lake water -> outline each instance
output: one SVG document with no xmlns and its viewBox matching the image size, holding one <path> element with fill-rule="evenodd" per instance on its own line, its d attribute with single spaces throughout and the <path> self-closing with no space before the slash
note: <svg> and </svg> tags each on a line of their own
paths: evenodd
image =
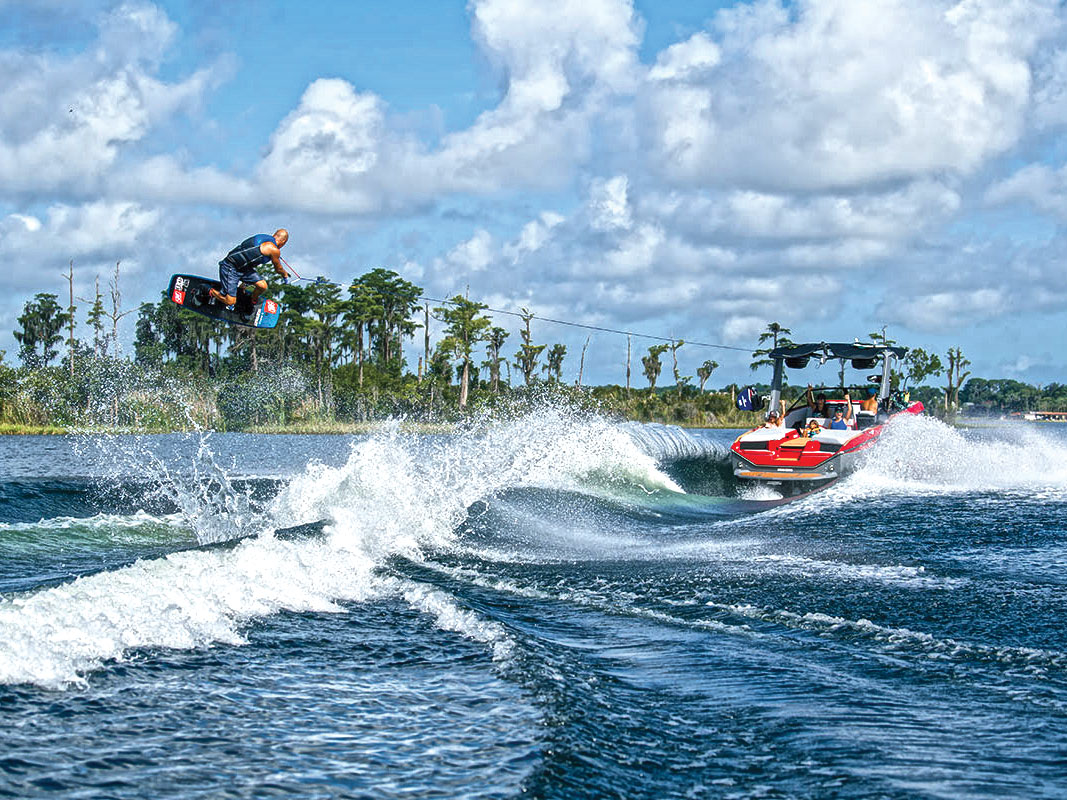
<svg viewBox="0 0 1067 800">
<path fill-rule="evenodd" d="M 306 798 L 1067 797 L 1067 435 L 1052 425 L 958 432 L 928 418 L 895 422 L 860 472 L 822 492 L 784 505 L 738 491 L 727 471 L 724 452 L 736 433 L 639 426 L 547 409 L 517 420 L 454 436 L 407 436 L 394 431 L 359 437 L 216 435 L 136 437 L 0 438 L 0 796 L 200 798 L 285 796 Z"/>
</svg>

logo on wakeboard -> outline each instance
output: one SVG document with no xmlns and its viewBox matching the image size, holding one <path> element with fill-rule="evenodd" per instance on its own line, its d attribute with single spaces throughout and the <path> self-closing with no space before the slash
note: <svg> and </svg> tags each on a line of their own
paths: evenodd
<svg viewBox="0 0 1067 800">
<path fill-rule="evenodd" d="M 179 305 L 183 305 L 185 297 L 185 292 L 180 289 L 175 288 L 172 294 L 172 301 Z"/>
<path fill-rule="evenodd" d="M 273 314 L 277 313 L 278 308 L 277 304 L 274 300 L 267 299 L 264 304 L 264 312 L 268 314 Z"/>
</svg>

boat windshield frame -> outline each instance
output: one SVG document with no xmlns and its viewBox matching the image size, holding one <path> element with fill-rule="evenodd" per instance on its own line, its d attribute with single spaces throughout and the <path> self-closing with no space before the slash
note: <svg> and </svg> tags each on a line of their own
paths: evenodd
<svg viewBox="0 0 1067 800">
<path fill-rule="evenodd" d="M 821 342 L 787 346 L 773 349 L 768 355 L 774 361 L 771 387 L 770 408 L 777 409 L 780 405 L 784 371 L 784 363 L 787 358 L 818 358 L 821 365 L 832 359 L 844 363 L 856 359 L 870 359 L 881 360 L 881 377 L 878 395 L 879 405 L 883 405 L 889 398 L 891 391 L 891 375 L 893 367 L 907 355 L 908 347 L 853 343 L 832 343 Z"/>
</svg>

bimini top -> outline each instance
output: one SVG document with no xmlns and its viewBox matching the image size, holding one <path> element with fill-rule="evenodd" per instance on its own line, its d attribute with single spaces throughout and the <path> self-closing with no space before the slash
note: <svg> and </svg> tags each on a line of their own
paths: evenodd
<svg viewBox="0 0 1067 800">
<path fill-rule="evenodd" d="M 887 351 L 897 358 L 904 358 L 909 348 L 897 346 L 888 347 L 870 344 L 842 343 L 830 343 L 820 342 L 781 347 L 772 350 L 768 355 L 773 359 L 798 358 L 810 356 L 843 359 L 852 359 L 877 358 Z"/>
</svg>

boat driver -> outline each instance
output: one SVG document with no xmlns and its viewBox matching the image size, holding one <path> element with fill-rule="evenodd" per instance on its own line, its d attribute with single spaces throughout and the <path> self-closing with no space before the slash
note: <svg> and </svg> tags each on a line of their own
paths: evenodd
<svg viewBox="0 0 1067 800">
<path fill-rule="evenodd" d="M 861 410 L 868 412 L 876 413 L 878 410 L 878 404 L 877 389 L 874 387 L 868 387 L 866 391 L 867 396 L 860 404 Z"/>
</svg>

